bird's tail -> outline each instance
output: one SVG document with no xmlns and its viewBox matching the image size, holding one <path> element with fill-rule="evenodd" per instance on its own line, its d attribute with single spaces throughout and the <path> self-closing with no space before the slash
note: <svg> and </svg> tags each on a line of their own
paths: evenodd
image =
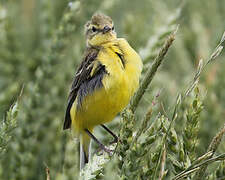
<svg viewBox="0 0 225 180">
<path fill-rule="evenodd" d="M 89 158 L 90 160 L 90 156 L 91 152 L 90 154 L 91 148 L 90 138 L 89 135 L 85 132 L 84 131 L 81 135 L 80 140 L 80 169 L 81 171 L 84 167 L 87 162 L 88 164 Z"/>
</svg>

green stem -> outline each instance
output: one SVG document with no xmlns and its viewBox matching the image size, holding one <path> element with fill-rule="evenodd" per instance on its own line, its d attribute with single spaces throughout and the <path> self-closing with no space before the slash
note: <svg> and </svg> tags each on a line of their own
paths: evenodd
<svg viewBox="0 0 225 180">
<path fill-rule="evenodd" d="M 175 35 L 178 29 L 178 26 L 177 29 L 172 33 L 170 35 L 167 39 L 163 46 L 160 50 L 151 67 L 146 73 L 145 77 L 143 79 L 137 92 L 133 98 L 130 104 L 130 108 L 134 113 L 143 95 L 153 79 L 157 71 L 169 49 L 175 39 Z"/>
</svg>

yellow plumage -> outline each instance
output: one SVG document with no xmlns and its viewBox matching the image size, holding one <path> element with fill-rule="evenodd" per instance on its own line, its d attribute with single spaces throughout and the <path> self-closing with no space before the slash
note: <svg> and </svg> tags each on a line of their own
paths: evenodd
<svg viewBox="0 0 225 180">
<path fill-rule="evenodd" d="M 102 45 L 102 48 L 98 54 L 97 58 L 104 66 L 105 64 L 106 69 L 109 74 L 110 75 L 106 74 L 103 79 L 103 88 L 97 90 L 91 94 L 84 98 L 82 108 L 79 112 L 76 112 L 76 101 L 74 102 L 70 112 L 72 119 L 72 126 L 76 133 L 79 133 L 86 128 L 91 131 L 97 125 L 105 123 L 110 121 L 128 104 L 130 99 L 133 95 L 139 84 L 139 79 L 142 68 L 142 62 L 139 56 L 130 46 L 125 39 L 120 38 L 108 43 Z M 121 61 L 115 52 L 120 52 L 122 51 L 127 65 L 124 68 Z"/>
<path fill-rule="evenodd" d="M 128 43 L 125 39 L 116 37 L 112 20 L 107 16 L 101 14 L 93 15 L 91 22 L 87 23 L 86 27 L 87 49 L 85 58 L 77 72 L 70 92 L 64 125 L 64 129 L 72 128 L 73 132 L 80 137 L 81 146 L 80 153 L 80 167 L 83 168 L 88 161 L 88 150 L 90 142 L 90 136 L 97 141 L 97 140 L 92 134 L 93 128 L 96 126 L 113 120 L 114 117 L 125 108 L 134 94 L 138 87 L 142 68 L 142 62 L 139 56 Z"/>
</svg>

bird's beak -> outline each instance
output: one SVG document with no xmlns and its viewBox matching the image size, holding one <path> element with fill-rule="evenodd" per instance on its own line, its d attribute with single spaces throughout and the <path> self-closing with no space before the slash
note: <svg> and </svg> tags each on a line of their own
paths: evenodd
<svg viewBox="0 0 225 180">
<path fill-rule="evenodd" d="M 103 30 L 103 34 L 104 34 L 110 31 L 112 29 L 108 26 L 105 26 Z"/>
</svg>

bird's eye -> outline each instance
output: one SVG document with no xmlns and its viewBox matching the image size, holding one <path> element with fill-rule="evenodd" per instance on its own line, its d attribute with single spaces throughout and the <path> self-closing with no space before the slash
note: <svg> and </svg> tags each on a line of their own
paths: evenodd
<svg viewBox="0 0 225 180">
<path fill-rule="evenodd" d="M 96 32 L 97 29 L 94 27 L 92 27 L 92 31 L 95 32 Z"/>
<path fill-rule="evenodd" d="M 114 30 L 115 29 L 113 25 L 112 30 Z"/>
</svg>

